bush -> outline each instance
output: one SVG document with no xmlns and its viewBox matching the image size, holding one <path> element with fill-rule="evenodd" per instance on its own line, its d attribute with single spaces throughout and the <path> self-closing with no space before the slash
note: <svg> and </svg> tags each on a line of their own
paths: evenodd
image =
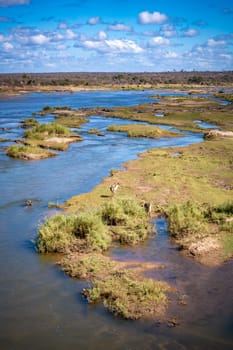
<svg viewBox="0 0 233 350">
<path fill-rule="evenodd" d="M 32 128 L 33 129 L 28 130 L 24 133 L 24 137 L 30 139 L 35 139 L 42 140 L 49 136 L 49 137 L 54 136 L 68 136 L 71 134 L 70 129 L 62 125 L 55 122 L 51 122 L 53 123 L 43 124 L 41 124 Z"/>
<path fill-rule="evenodd" d="M 37 244 L 38 249 L 40 253 L 51 252 L 64 252 L 70 249 L 75 242 L 75 234 L 74 236 L 75 229 L 76 215 L 68 216 L 58 214 L 48 219 L 44 224 L 39 226 L 38 235 L 39 233 Z"/>
<path fill-rule="evenodd" d="M 77 238 L 86 239 L 88 247 L 92 250 L 101 250 L 99 251 L 106 250 L 110 246 L 111 242 L 111 237 L 107 231 L 106 227 L 103 223 L 101 219 L 97 214 L 91 213 L 83 213 L 76 217 L 75 227 L 75 231 L 74 233 Z"/>
<path fill-rule="evenodd" d="M 175 205 L 169 208 L 167 212 L 168 220 L 169 230 L 172 236 L 179 238 L 187 237 L 191 235 L 200 237 L 204 235 L 207 231 L 207 226 L 206 221 L 204 215 L 204 210 L 197 204 L 189 201 L 179 205 Z"/>
<path fill-rule="evenodd" d="M 109 226 L 110 226 L 113 234 L 113 238 L 123 244 L 135 244 L 146 239 L 147 238 L 150 227 L 144 208 L 140 206 L 137 202 L 127 199 L 118 200 L 109 202 L 103 205 L 100 214 L 104 223 Z"/>
<path fill-rule="evenodd" d="M 32 118 L 26 118 L 25 120 L 21 122 L 21 126 L 24 128 L 26 128 L 38 126 L 38 121 L 36 119 Z"/>
<path fill-rule="evenodd" d="M 102 251 L 107 249 L 111 243 L 111 237 L 108 233 L 100 217 L 94 214 L 82 213 L 84 214 L 67 216 L 58 214 L 48 219 L 44 224 L 39 227 L 39 235 L 37 244 L 39 252 L 43 253 L 48 252 L 65 252 L 71 250 L 73 251 L 82 249 L 89 250 Z"/>
</svg>

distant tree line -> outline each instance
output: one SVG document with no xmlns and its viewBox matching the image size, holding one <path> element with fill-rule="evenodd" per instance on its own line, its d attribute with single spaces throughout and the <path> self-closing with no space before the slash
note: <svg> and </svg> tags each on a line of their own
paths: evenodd
<svg viewBox="0 0 233 350">
<path fill-rule="evenodd" d="M 233 83 L 233 71 L 215 72 L 195 72 L 197 71 L 189 72 L 182 71 L 178 72 L 174 71 L 173 72 L 151 73 L 147 72 L 137 73 L 100 73 L 102 72 L 94 73 L 83 72 L 77 73 L 78 72 L 60 73 L 22 73 L 0 74 L 0 86 L 30 86 L 28 85 L 37 86 L 43 85 L 60 86 L 70 86 L 68 85 L 80 86 L 127 85 L 150 85 L 154 86 L 158 84 L 193 84 L 216 85 Z"/>
</svg>

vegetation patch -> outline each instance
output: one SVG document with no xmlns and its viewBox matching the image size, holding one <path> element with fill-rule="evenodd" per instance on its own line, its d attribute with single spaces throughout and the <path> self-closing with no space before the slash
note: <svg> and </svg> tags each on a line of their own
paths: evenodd
<svg viewBox="0 0 233 350">
<path fill-rule="evenodd" d="M 39 227 L 38 234 L 39 232 L 37 245 L 39 252 L 43 253 L 50 252 L 61 252 L 66 253 L 70 251 L 84 251 L 94 250 L 101 251 L 107 249 L 111 242 L 111 238 L 99 216 L 92 213 L 82 213 L 79 215 L 73 215 L 69 216 L 58 214 L 50 218 L 43 224 Z"/>
<path fill-rule="evenodd" d="M 34 146 L 30 146 L 26 145 L 26 146 L 13 145 L 7 148 L 7 155 L 13 158 L 27 160 L 38 160 L 56 156 L 56 153 Z"/>
<path fill-rule="evenodd" d="M 58 214 L 50 218 L 43 224 L 39 227 L 38 234 L 38 249 L 40 253 L 53 252 L 86 251 L 103 251 L 109 248 L 113 241 L 118 241 L 125 244 L 135 244 L 146 239 L 150 230 L 150 226 L 144 210 L 140 205 L 129 200 L 114 201 L 114 200 L 99 209 L 81 213 L 77 215 L 70 215 Z"/>
<path fill-rule="evenodd" d="M 0 142 L 6 142 L 10 141 L 10 139 L 0 137 Z"/>
<path fill-rule="evenodd" d="M 199 260 L 214 264 L 224 261 L 224 259 L 229 258 L 233 256 L 233 202 L 229 202 L 214 206 L 205 204 L 202 205 L 189 201 L 179 205 L 175 205 L 167 209 L 166 214 L 168 218 L 169 230 L 170 234 L 174 237 L 181 247 L 185 249 L 195 256 L 198 256 Z"/>
<path fill-rule="evenodd" d="M 116 262 L 100 255 L 87 255 L 83 256 L 71 256 L 65 258 L 61 264 L 64 271 L 73 277 L 88 279 L 92 282 L 92 287 L 82 290 L 89 303 L 95 303 L 100 301 L 115 315 L 128 319 L 132 319 L 161 317 L 164 313 L 168 302 L 167 293 L 172 290 L 167 283 L 145 278 L 132 269 L 128 269 L 122 268 L 121 263 Z"/>
<path fill-rule="evenodd" d="M 56 122 L 64 126 L 71 128 L 81 128 L 81 127 L 83 124 L 88 122 L 88 119 L 84 117 L 78 115 L 72 114 L 59 114 L 55 116 L 55 118 Z"/>
<path fill-rule="evenodd" d="M 64 151 L 68 149 L 69 144 L 75 142 L 83 140 L 80 136 L 72 134 L 69 128 L 55 122 L 51 122 L 53 123 L 41 124 L 36 126 L 24 132 L 24 139 L 20 141 L 27 145 L 33 146 L 37 146 L 43 148 L 53 149 L 61 151 Z"/>
<path fill-rule="evenodd" d="M 129 124 L 125 125 L 112 125 L 107 128 L 107 131 L 118 132 L 126 132 L 129 138 L 130 137 L 140 137 L 155 138 L 170 137 L 174 137 L 183 136 L 183 135 L 178 133 L 158 128 L 158 127 L 151 126 L 147 125 L 132 124 Z"/>
<path fill-rule="evenodd" d="M 99 129 L 93 128 L 91 129 L 89 129 L 88 132 L 90 134 L 95 134 L 99 136 L 104 136 L 104 132 L 103 134 Z"/>
<path fill-rule="evenodd" d="M 37 127 L 39 124 L 37 120 L 33 118 L 26 118 L 26 119 L 21 122 L 20 121 L 20 126 L 23 128 L 28 128 Z"/>
</svg>

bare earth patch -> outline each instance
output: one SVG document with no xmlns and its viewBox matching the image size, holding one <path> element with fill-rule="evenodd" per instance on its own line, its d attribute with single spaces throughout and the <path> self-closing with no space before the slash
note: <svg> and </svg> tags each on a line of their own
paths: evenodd
<svg viewBox="0 0 233 350">
<path fill-rule="evenodd" d="M 218 266 L 225 261 L 224 260 L 222 253 L 222 249 L 219 238 L 217 237 L 206 237 L 201 240 L 197 242 L 191 243 L 188 248 L 188 252 L 195 257 L 195 259 L 202 263 L 203 264 L 209 266 Z"/>
</svg>

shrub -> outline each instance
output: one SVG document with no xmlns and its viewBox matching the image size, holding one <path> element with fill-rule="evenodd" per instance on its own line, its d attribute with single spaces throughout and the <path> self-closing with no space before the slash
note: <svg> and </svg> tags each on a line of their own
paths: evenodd
<svg viewBox="0 0 233 350">
<path fill-rule="evenodd" d="M 168 218 L 169 230 L 172 236 L 179 238 L 187 237 L 191 235 L 196 236 L 203 236 L 207 231 L 207 226 L 206 221 L 204 215 L 204 210 L 197 204 L 189 201 L 179 205 L 175 205 L 169 208 L 167 212 Z"/>
<path fill-rule="evenodd" d="M 92 213 L 82 213 L 76 217 L 75 226 L 75 231 L 74 233 L 77 238 L 86 239 L 88 247 L 92 250 L 101 250 L 99 251 L 106 250 L 110 246 L 111 242 L 111 237 L 108 232 L 100 217 L 96 214 Z"/>
<path fill-rule="evenodd" d="M 123 244 L 135 244 L 146 239 L 147 238 L 150 227 L 145 211 L 138 203 L 132 200 L 126 199 L 122 199 L 120 200 L 114 200 L 103 205 L 103 206 L 100 212 L 103 221 L 106 225 L 110 226 L 113 234 L 113 238 Z"/>
<path fill-rule="evenodd" d="M 39 226 L 37 246 L 40 253 L 51 252 L 65 252 L 71 248 L 75 241 L 75 234 L 74 236 L 75 228 L 76 216 L 72 215 L 73 216 L 67 216 L 58 214 L 48 219 L 44 224 Z"/>
<path fill-rule="evenodd" d="M 70 129 L 62 125 L 55 122 L 51 122 L 53 123 L 43 124 L 41 124 L 32 128 L 33 129 L 28 130 L 24 133 L 24 137 L 30 139 L 35 139 L 42 140 L 49 136 L 49 137 L 54 136 L 68 136 L 71 134 Z"/>
<path fill-rule="evenodd" d="M 38 121 L 36 119 L 32 118 L 27 118 L 21 122 L 21 126 L 24 128 L 26 128 L 38 126 Z"/>
<path fill-rule="evenodd" d="M 70 250 L 74 251 L 80 249 L 101 251 L 107 249 L 111 243 L 111 237 L 108 233 L 100 217 L 94 214 L 82 213 L 83 214 L 67 216 L 58 214 L 48 219 L 44 224 L 39 227 L 38 234 L 38 240 L 37 244 L 39 252 L 43 253 L 48 252 L 65 252 Z"/>
</svg>

